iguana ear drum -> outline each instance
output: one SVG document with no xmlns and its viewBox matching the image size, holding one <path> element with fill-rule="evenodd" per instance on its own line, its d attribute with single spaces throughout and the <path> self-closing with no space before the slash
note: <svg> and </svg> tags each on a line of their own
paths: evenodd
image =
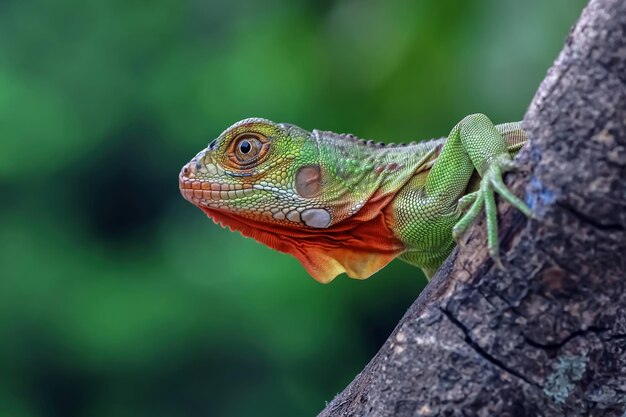
<svg viewBox="0 0 626 417">
<path fill-rule="evenodd" d="M 308 165 L 303 167 L 302 167 L 297 171 L 295 181 L 296 190 L 299 195 L 304 198 L 312 198 L 317 196 L 321 190 L 321 178 L 320 167 L 317 165 Z"/>
<path fill-rule="evenodd" d="M 304 210 L 301 214 L 301 219 L 307 226 L 315 228 L 326 228 L 330 225 L 331 221 L 331 217 L 329 212 L 323 209 L 315 208 Z"/>
</svg>

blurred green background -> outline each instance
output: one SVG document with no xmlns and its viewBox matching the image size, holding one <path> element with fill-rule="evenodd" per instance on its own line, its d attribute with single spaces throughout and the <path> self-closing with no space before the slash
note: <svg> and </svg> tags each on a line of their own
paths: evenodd
<svg viewBox="0 0 626 417">
<path fill-rule="evenodd" d="M 253 115 L 313 128 L 355 133 L 362 137 L 396 142 L 445 135 L 466 113 L 485 112 L 498 122 L 520 119 L 586 1 L 582 0 L 379 1 L 271 0 L 267 2 L 191 0 L 137 1 L 1 0 L 0 15 L 0 416 L 20 417 L 129 416 L 313 416 L 364 367 L 426 282 L 418 270 L 396 261 L 366 282 L 341 277 L 326 287 L 312 280 L 295 260 L 218 227 L 178 195 L 177 175 L 181 166 L 231 123 Z"/>
</svg>

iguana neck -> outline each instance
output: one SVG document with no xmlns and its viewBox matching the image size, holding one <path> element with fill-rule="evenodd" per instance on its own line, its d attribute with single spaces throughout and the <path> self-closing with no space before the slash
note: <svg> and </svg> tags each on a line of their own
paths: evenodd
<svg viewBox="0 0 626 417">
<path fill-rule="evenodd" d="M 417 143 L 387 145 L 364 140 L 351 135 L 339 134 L 324 131 L 314 130 L 311 137 L 318 143 L 319 163 L 326 181 L 324 189 L 325 199 L 336 202 L 344 200 L 349 209 L 345 211 L 335 210 L 335 220 L 340 221 L 355 214 L 374 196 L 380 198 L 396 193 L 418 172 L 430 168 L 444 140 L 439 139 Z"/>
</svg>

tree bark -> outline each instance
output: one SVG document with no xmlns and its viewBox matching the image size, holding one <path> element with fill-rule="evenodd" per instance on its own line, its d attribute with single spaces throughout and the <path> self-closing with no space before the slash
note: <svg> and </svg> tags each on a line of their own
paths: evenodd
<svg viewBox="0 0 626 417">
<path fill-rule="evenodd" d="M 320 416 L 626 416 L 626 124 L 626 0 L 591 0 L 568 38 L 564 48 L 534 98 L 523 121 L 531 139 L 516 159 L 519 170 L 507 176 L 514 193 L 523 196 L 538 218 L 531 221 L 505 203 L 498 204 L 503 271 L 497 268 L 487 254 L 484 220 L 477 223 L 405 315 L 382 348 L 351 384 L 321 411 Z"/>
</svg>

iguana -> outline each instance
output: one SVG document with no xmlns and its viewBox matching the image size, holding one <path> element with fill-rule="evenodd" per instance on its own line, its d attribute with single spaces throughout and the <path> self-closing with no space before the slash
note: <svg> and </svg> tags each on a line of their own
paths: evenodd
<svg viewBox="0 0 626 417">
<path fill-rule="evenodd" d="M 290 124 L 275 123 L 261 118 L 245 119 L 228 128 L 182 168 L 179 177 L 180 190 L 185 199 L 197 206 L 216 222 L 277 250 L 295 256 L 315 280 L 326 284 L 343 272 L 353 278 L 366 279 L 397 257 L 422 269 L 428 277 L 434 274 L 461 236 L 484 207 L 487 222 L 488 250 L 496 263 L 500 264 L 494 191 L 526 215 L 533 217 L 527 205 L 509 191 L 502 179 L 503 172 L 512 169 L 512 159 L 528 138 L 519 122 L 495 125 L 482 113 L 466 117 L 452 129 L 447 138 L 409 144 L 389 145 L 362 140 L 352 135 L 316 130 L 308 131 Z"/>
</svg>

